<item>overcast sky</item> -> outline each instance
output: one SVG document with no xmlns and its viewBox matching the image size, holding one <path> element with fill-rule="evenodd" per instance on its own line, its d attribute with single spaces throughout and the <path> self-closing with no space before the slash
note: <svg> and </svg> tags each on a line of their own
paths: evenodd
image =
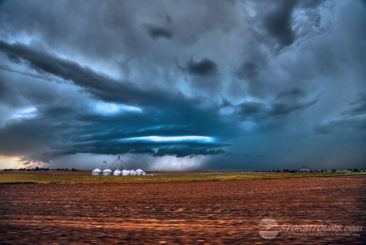
<svg viewBox="0 0 366 245">
<path fill-rule="evenodd" d="M 301 1 L 290 0 L 266 1 L 205 0 L 103 1 L 7 1 L 0 1 L 0 168 L 45 166 L 87 169 L 100 166 L 105 159 L 110 165 L 119 154 L 131 167 L 155 170 L 241 170 L 309 167 L 314 168 L 366 168 L 366 1 L 321 1 L 317 0 Z"/>
</svg>

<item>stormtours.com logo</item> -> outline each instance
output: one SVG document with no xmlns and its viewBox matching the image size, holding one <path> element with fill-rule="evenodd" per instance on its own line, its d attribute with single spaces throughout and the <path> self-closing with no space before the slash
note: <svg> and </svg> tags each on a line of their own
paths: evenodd
<svg viewBox="0 0 366 245">
<path fill-rule="evenodd" d="M 275 219 L 271 218 L 263 218 L 259 223 L 259 235 L 264 239 L 272 239 L 278 236 L 295 237 L 304 237 L 319 236 L 323 237 L 336 236 L 341 236 L 345 237 L 352 236 L 359 236 L 364 226 L 359 226 L 353 225 L 349 226 L 343 225 L 331 225 L 307 224 L 299 225 L 287 224 L 279 225 Z"/>
<path fill-rule="evenodd" d="M 278 235 L 279 231 L 279 226 L 276 220 L 271 218 L 264 218 L 260 221 L 259 225 L 260 229 L 259 234 L 262 238 L 267 239 L 272 239 L 276 237 Z"/>
</svg>

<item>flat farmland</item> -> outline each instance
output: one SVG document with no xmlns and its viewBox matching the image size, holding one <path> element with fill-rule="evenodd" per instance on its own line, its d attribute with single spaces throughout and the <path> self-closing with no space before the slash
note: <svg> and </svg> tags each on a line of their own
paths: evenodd
<svg viewBox="0 0 366 245">
<path fill-rule="evenodd" d="M 287 172 L 271 173 L 252 172 L 248 173 L 228 172 L 221 173 L 215 172 L 155 172 L 146 176 L 91 176 L 91 171 L 77 171 L 73 172 L 55 171 L 44 172 L 20 171 L 9 172 L 5 171 L 0 171 L 0 183 L 19 184 L 23 183 L 30 184 L 34 184 L 38 183 L 43 184 L 79 184 L 84 183 L 88 184 L 95 183 L 136 183 L 159 182 L 185 182 L 208 181 L 246 180 L 259 179 L 273 179 L 296 178 L 326 177 L 343 176 L 366 175 L 366 172 L 330 172 L 294 173 Z"/>
<path fill-rule="evenodd" d="M 366 175 L 356 175 L 354 176 L 342 176 L 307 178 L 264 178 L 211 181 L 170 181 L 142 182 L 134 181 L 123 183 L 115 182 L 85 183 L 63 183 L 51 184 L 46 181 L 41 184 L 10 184 L 0 184 L 0 244 L 67 244 L 72 243 L 139 244 L 143 243 L 156 244 L 243 244 L 247 243 L 272 244 L 278 243 L 311 244 L 363 244 L 366 239 Z M 304 231 L 297 234 L 288 234 L 280 231 L 273 239 L 263 239 L 259 233 L 269 227 L 258 226 L 263 218 L 271 218 L 281 225 L 338 225 L 347 228 L 342 232 L 312 233 Z M 364 228 L 360 231 L 352 228 L 356 226 Z M 271 228 L 278 231 L 278 226 Z"/>
</svg>

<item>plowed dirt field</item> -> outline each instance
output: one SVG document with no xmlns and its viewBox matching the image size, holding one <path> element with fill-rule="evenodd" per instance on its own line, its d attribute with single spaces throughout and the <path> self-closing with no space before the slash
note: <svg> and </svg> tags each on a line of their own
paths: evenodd
<svg viewBox="0 0 366 245">
<path fill-rule="evenodd" d="M 230 244 L 261 243 L 266 244 L 283 243 L 306 244 L 364 244 L 366 240 L 366 176 L 342 177 L 225 181 L 181 182 L 159 183 L 116 183 L 94 184 L 0 184 L 0 244 L 67 244 L 71 243 L 138 244 L 144 243 L 193 244 L 200 243 L 219 244 L 223 243 Z M 259 226 L 260 221 L 266 217 L 274 220 L 280 225 L 336 225 L 346 227 L 346 232 L 334 232 L 318 233 L 301 231 L 297 234 L 287 234 L 281 231 L 273 239 L 263 239 L 259 232 L 270 228 Z M 362 231 L 353 232 L 353 226 L 364 226 Z M 277 226 L 270 229 L 280 230 Z"/>
</svg>

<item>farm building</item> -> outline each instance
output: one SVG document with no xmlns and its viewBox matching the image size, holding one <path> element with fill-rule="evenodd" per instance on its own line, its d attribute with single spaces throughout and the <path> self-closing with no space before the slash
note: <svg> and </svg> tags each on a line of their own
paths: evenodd
<svg viewBox="0 0 366 245">
<path fill-rule="evenodd" d="M 108 176 L 112 174 L 112 170 L 110 169 L 104 169 L 103 171 L 103 175 L 106 176 Z"/>
<path fill-rule="evenodd" d="M 308 168 L 302 168 L 298 171 L 303 172 L 309 172 L 312 171 Z"/>
<path fill-rule="evenodd" d="M 114 176 L 118 176 L 122 174 L 122 171 L 118 169 L 116 169 L 113 173 Z"/>
<path fill-rule="evenodd" d="M 142 169 L 138 169 L 135 171 L 136 175 L 146 175 L 146 174 Z"/>
<path fill-rule="evenodd" d="M 97 168 L 93 170 L 92 173 L 93 176 L 97 176 L 101 174 L 103 172 L 99 169 Z"/>
</svg>

